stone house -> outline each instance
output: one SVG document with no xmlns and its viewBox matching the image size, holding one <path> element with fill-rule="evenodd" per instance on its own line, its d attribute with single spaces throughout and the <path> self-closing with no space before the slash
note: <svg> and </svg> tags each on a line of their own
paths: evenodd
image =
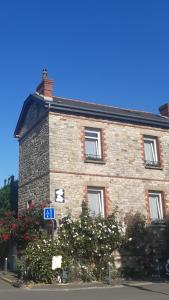
<svg viewBox="0 0 169 300">
<path fill-rule="evenodd" d="M 56 219 L 70 212 L 73 216 L 77 216 L 81 213 L 82 201 L 87 201 L 91 215 L 101 214 L 103 216 L 109 215 L 116 206 L 122 216 L 131 211 L 139 211 L 146 215 L 147 221 L 163 219 L 169 209 L 169 103 L 160 107 L 160 116 L 147 112 L 124 109 L 77 100 L 69 99 L 53 96 L 53 81 L 47 78 L 47 74 L 44 70 L 41 82 L 37 88 L 35 93 L 28 96 L 24 103 L 15 131 L 15 136 L 19 142 L 19 211 L 32 203 L 45 202 L 56 208 Z"/>
</svg>

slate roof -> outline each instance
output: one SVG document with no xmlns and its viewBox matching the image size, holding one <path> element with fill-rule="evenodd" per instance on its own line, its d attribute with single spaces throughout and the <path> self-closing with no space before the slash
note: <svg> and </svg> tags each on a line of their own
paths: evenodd
<svg viewBox="0 0 169 300">
<path fill-rule="evenodd" d="M 44 98 L 39 95 L 35 94 L 29 96 L 24 103 L 15 131 L 15 136 L 18 134 L 23 122 L 28 108 L 32 102 L 36 102 L 52 111 L 65 113 L 66 114 L 72 114 L 84 116 L 91 117 L 98 119 L 110 120 L 120 122 L 129 123 L 160 128 L 169 129 L 169 118 L 159 115 L 147 112 L 140 111 L 134 110 L 124 109 L 112 106 L 98 104 L 90 102 L 80 101 L 82 100 L 76 100 L 59 97 L 53 97 L 53 101 L 49 100 L 44 100 Z"/>
</svg>

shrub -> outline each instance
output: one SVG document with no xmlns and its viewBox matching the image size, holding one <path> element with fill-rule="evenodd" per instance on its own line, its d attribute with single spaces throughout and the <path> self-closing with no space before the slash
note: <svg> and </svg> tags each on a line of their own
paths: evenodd
<svg viewBox="0 0 169 300">
<path fill-rule="evenodd" d="M 168 234 L 167 231 L 168 225 L 160 224 L 147 224 L 144 216 L 140 213 L 136 213 L 135 215 L 128 214 L 125 219 L 126 227 L 126 231 L 121 248 L 123 260 L 122 262 L 123 266 L 123 274 L 130 277 L 147 276 L 154 274 L 162 275 L 164 265 L 166 261 L 168 252 L 166 243 Z M 125 258 L 126 253 L 130 259 L 130 263 L 126 263 Z"/>
<path fill-rule="evenodd" d="M 43 207 L 39 206 L 34 206 L 33 204 L 30 208 L 23 211 L 18 215 L 18 219 L 14 217 L 14 213 L 10 211 L 5 212 L 3 216 L 4 217 L 0 219 L 0 242 L 2 243 L 6 243 L 9 241 L 15 241 L 15 242 L 20 249 L 25 248 L 29 241 L 39 238 L 41 234 L 41 230 L 44 226 L 43 215 Z"/>
<path fill-rule="evenodd" d="M 27 247 L 25 253 L 26 264 L 26 268 L 24 277 L 35 281 L 38 282 L 51 283 L 55 277 L 56 272 L 52 271 L 51 265 L 52 261 L 52 256 L 56 255 L 58 254 L 57 247 L 57 243 L 52 241 L 43 240 L 41 239 L 42 240 L 37 240 L 33 242 L 30 242 Z"/>
<path fill-rule="evenodd" d="M 87 211 L 84 212 L 78 220 L 74 220 L 70 215 L 62 219 L 62 223 L 58 230 L 56 239 L 53 241 L 39 240 L 29 243 L 25 251 L 26 263 L 26 277 L 34 280 L 38 282 L 47 282 L 49 283 L 53 281 L 60 270 L 57 272 L 51 270 L 52 256 L 61 255 L 63 256 L 62 271 L 67 272 L 68 274 L 68 280 L 81 280 L 85 281 L 98 280 L 103 280 L 107 274 L 108 262 L 113 262 L 112 252 L 119 247 L 121 237 L 120 228 L 116 219 L 116 213 L 114 213 L 110 216 L 106 218 L 101 218 L 99 217 L 94 219 L 90 217 Z"/>
</svg>

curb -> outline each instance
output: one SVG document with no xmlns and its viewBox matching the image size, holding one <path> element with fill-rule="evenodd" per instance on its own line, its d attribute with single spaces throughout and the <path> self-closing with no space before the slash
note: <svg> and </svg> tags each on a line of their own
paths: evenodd
<svg viewBox="0 0 169 300">
<path fill-rule="evenodd" d="M 5 277 L 0 274 L 0 279 L 8 283 L 12 284 L 14 282 L 12 280 Z"/>
</svg>

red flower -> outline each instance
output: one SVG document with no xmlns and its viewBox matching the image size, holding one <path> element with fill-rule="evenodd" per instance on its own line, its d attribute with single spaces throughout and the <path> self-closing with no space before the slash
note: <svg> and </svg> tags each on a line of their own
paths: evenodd
<svg viewBox="0 0 169 300">
<path fill-rule="evenodd" d="M 32 238 L 27 234 L 25 234 L 23 237 L 24 240 L 28 241 Z"/>
<path fill-rule="evenodd" d="M 16 226 L 18 225 L 14 223 L 10 225 L 10 227 L 12 230 L 16 230 L 18 226 Z"/>
<path fill-rule="evenodd" d="M 32 235 L 31 238 L 31 240 L 35 240 L 37 237 L 34 235 Z"/>
<path fill-rule="evenodd" d="M 6 233 L 2 234 L 2 239 L 7 241 L 8 240 L 10 239 L 10 234 L 9 233 Z"/>
</svg>

